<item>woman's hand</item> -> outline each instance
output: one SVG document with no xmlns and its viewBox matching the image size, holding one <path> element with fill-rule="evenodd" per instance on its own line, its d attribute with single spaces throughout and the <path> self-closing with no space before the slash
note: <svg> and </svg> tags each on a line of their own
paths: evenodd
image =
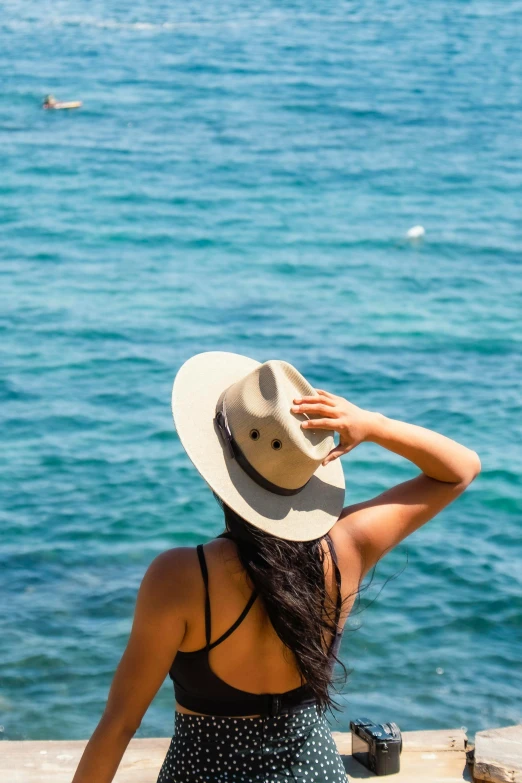
<svg viewBox="0 0 522 783">
<path fill-rule="evenodd" d="M 322 465 L 325 465 L 350 451 L 362 442 L 368 440 L 371 434 L 375 417 L 381 415 L 358 407 L 347 400 L 323 390 L 317 390 L 316 395 L 299 398 L 295 398 L 291 411 L 296 413 L 319 416 L 302 422 L 301 427 L 305 429 L 323 429 L 336 431 L 339 435 L 339 444 L 335 446 L 323 461 Z"/>
</svg>

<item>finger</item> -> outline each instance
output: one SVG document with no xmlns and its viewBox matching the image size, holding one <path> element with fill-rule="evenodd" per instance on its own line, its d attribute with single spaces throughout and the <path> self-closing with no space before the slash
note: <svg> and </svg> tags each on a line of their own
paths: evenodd
<svg viewBox="0 0 522 783">
<path fill-rule="evenodd" d="M 303 429 L 308 429 L 312 430 L 319 429 L 335 430 L 336 428 L 335 421 L 329 417 L 324 419 L 310 419 L 305 421 L 300 424 Z"/>
<path fill-rule="evenodd" d="M 341 446 L 340 444 L 333 448 L 322 463 L 323 466 L 336 459 L 350 452 L 358 444 L 354 443 L 349 446 Z"/>
<path fill-rule="evenodd" d="M 329 398 L 333 398 L 336 396 L 331 393 L 325 390 L 320 389 L 316 389 L 317 393 L 321 395 L 323 395 Z"/>
<path fill-rule="evenodd" d="M 322 465 L 324 466 L 328 464 L 332 461 L 342 456 L 345 452 L 345 447 L 338 445 L 332 449 L 324 460 L 323 459 Z"/>
<path fill-rule="evenodd" d="M 307 403 L 298 405 L 294 405 L 290 410 L 294 413 L 319 413 L 323 414 L 327 416 L 331 416 L 336 415 L 335 410 L 330 406 L 328 406 L 321 402 L 315 403 Z"/>
<path fill-rule="evenodd" d="M 308 396 L 298 397 L 294 398 L 293 402 L 297 404 L 304 403 L 320 403 L 331 407 L 335 405 L 335 402 L 319 395 L 312 396 Z"/>
</svg>

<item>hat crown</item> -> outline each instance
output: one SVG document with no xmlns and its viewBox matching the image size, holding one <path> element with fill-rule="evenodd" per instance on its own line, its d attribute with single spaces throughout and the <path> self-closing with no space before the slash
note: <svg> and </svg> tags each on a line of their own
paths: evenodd
<svg viewBox="0 0 522 783">
<path fill-rule="evenodd" d="M 244 377 L 227 388 L 219 403 L 225 402 L 228 422 L 232 435 L 248 461 L 261 476 L 273 484 L 288 490 L 298 489 L 310 479 L 334 445 L 334 439 L 330 431 L 324 430 L 301 429 L 301 421 L 314 417 L 290 412 L 294 398 L 316 394 L 315 390 L 303 376 L 289 363 L 277 360 L 271 360 L 257 367 Z"/>
</svg>

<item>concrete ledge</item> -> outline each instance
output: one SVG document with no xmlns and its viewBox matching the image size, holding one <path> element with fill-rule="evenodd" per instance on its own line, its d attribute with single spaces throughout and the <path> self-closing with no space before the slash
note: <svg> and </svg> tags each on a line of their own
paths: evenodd
<svg viewBox="0 0 522 783">
<path fill-rule="evenodd" d="M 466 735 L 461 729 L 446 731 L 404 732 L 400 773 L 385 778 L 401 783 L 459 783 L 472 780 L 466 765 Z M 4 741 L 0 743 L 0 780 L 4 783 L 70 783 L 86 744 L 87 740 L 65 741 Z M 114 779 L 115 783 L 155 783 L 171 740 L 167 738 L 137 739 L 131 740 Z M 332 732 L 343 759 L 349 779 L 354 780 L 376 777 L 351 757 L 351 733 Z"/>
</svg>

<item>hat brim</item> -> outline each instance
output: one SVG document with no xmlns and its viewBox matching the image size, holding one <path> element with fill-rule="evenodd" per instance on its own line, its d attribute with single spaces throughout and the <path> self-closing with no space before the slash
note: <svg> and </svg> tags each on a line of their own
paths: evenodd
<svg viewBox="0 0 522 783">
<path fill-rule="evenodd" d="M 253 481 L 223 447 L 214 422 L 217 403 L 223 391 L 261 364 L 247 356 L 226 352 L 203 352 L 192 357 L 182 365 L 175 378 L 172 391 L 172 411 L 175 427 L 182 444 L 195 467 L 216 494 L 234 511 L 251 524 L 272 535 L 286 540 L 305 541 L 320 538 L 330 530 L 338 519 L 343 508 L 345 493 L 345 479 L 340 458 L 325 466 L 320 465 L 304 489 L 295 495 L 285 496 L 272 493 Z"/>
</svg>

